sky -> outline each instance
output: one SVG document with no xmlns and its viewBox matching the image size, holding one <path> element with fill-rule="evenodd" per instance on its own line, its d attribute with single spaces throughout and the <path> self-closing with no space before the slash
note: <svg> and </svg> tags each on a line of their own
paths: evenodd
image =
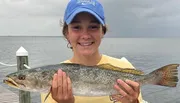
<svg viewBox="0 0 180 103">
<path fill-rule="evenodd" d="M 106 22 L 108 26 L 108 31 L 105 37 L 180 37 L 180 0 L 99 0 L 104 7 L 105 12 Z M 63 18 L 64 12 L 67 4 L 69 0 L 0 0 L 0 36 L 62 36 L 61 30 L 62 28 L 59 23 Z"/>
</svg>

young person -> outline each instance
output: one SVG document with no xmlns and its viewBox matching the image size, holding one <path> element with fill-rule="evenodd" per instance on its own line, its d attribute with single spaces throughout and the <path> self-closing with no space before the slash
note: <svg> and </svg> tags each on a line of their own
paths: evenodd
<svg viewBox="0 0 180 103">
<path fill-rule="evenodd" d="M 67 6 L 64 17 L 63 34 L 65 38 L 66 38 L 71 49 L 72 49 L 73 55 L 69 60 L 64 61 L 64 62 L 69 63 L 76 63 L 91 66 L 108 63 L 123 68 L 133 68 L 132 64 L 129 62 L 125 61 L 102 54 L 99 51 L 99 46 L 101 43 L 101 41 L 107 30 L 104 14 L 104 10 L 101 4 L 96 0 L 70 0 Z M 47 98 L 46 102 L 49 103 L 101 103 L 99 102 L 106 103 L 112 103 L 112 102 L 109 97 L 110 96 L 96 97 L 87 97 L 73 96 L 72 86 L 70 78 L 66 75 L 66 73 L 58 69 L 58 73 L 54 74 L 52 85 L 51 95 Z M 128 80 L 123 81 L 119 79 L 118 79 L 116 84 L 114 84 L 114 89 L 118 91 L 121 96 L 117 95 L 113 96 L 112 98 L 117 101 L 121 103 L 140 103 L 143 101 L 141 96 L 140 89 L 140 85 L 136 82 Z M 42 94 L 41 96 L 42 102 L 43 102 L 47 94 Z"/>
</svg>

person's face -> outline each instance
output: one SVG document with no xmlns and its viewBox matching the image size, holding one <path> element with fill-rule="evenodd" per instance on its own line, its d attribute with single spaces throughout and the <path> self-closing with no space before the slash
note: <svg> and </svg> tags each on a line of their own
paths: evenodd
<svg viewBox="0 0 180 103">
<path fill-rule="evenodd" d="M 80 54 L 83 55 L 91 55 L 98 52 L 98 48 L 101 42 L 101 39 L 103 36 L 104 35 L 102 30 L 102 26 L 94 16 L 88 13 L 78 13 L 74 18 L 71 24 L 68 25 L 67 39 L 73 48 L 74 53 Z"/>
</svg>

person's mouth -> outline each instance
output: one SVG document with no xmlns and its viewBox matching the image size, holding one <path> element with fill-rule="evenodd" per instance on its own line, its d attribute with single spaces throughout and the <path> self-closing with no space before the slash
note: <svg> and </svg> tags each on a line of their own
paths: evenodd
<svg viewBox="0 0 180 103">
<path fill-rule="evenodd" d="M 83 43 L 79 43 L 79 45 L 84 46 L 90 46 L 95 42 L 87 42 Z"/>
</svg>

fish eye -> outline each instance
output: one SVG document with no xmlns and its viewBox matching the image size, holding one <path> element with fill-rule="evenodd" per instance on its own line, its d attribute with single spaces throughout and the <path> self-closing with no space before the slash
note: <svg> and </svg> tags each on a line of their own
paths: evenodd
<svg viewBox="0 0 180 103">
<path fill-rule="evenodd" d="M 18 78 L 20 80 L 25 80 L 25 75 L 19 75 Z"/>
</svg>

